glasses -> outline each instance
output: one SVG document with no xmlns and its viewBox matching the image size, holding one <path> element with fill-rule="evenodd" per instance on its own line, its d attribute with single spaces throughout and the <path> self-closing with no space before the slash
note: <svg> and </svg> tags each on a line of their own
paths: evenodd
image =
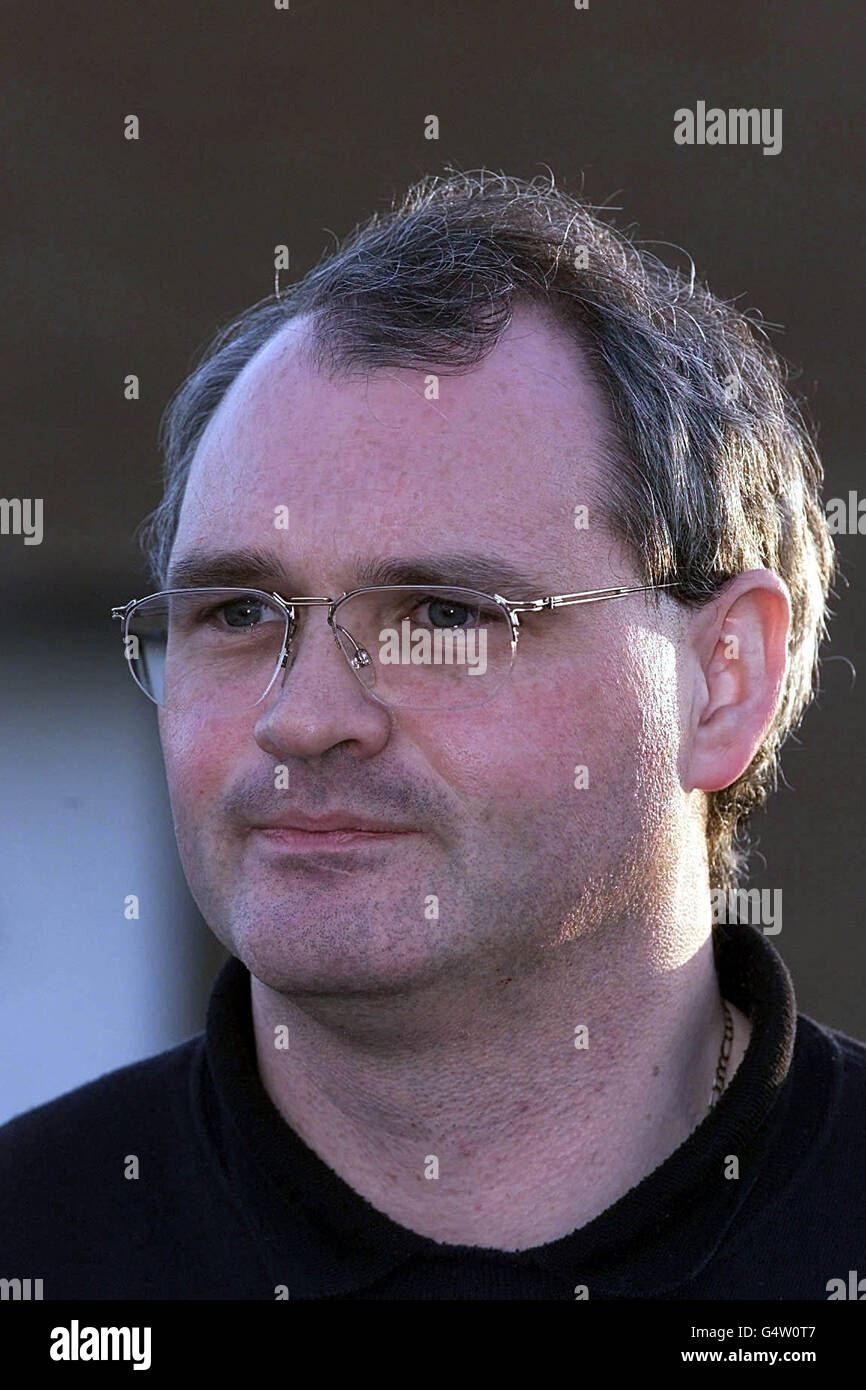
<svg viewBox="0 0 866 1390">
<path fill-rule="evenodd" d="M 121 620 L 124 654 L 134 681 L 153 702 L 167 711 L 239 712 L 259 706 L 294 660 L 299 608 L 327 605 L 327 619 L 337 645 L 368 696 L 387 706 L 435 712 L 471 708 L 491 700 L 511 674 L 517 650 L 521 615 L 620 598 L 633 593 L 676 587 L 672 583 L 612 588 L 518 602 L 460 587 L 396 585 L 360 588 L 337 597 L 284 597 L 247 587 L 169 589 L 111 609 L 111 618 Z"/>
</svg>

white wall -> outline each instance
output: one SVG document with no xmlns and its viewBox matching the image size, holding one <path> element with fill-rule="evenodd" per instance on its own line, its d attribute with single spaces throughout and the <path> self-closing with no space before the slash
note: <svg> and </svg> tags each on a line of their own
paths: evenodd
<svg viewBox="0 0 866 1390">
<path fill-rule="evenodd" d="M 106 632 L 81 633 L 76 641 L 52 633 L 5 652 L 0 735 L 3 787 L 0 811 L 0 1121 L 125 1063 L 163 1050 L 203 1027 L 203 997 L 218 959 L 185 886 L 174 843 L 153 707 L 135 687 L 124 668 L 106 613 Z M 124 898 L 134 892 L 140 899 L 139 920 L 124 917 Z"/>
</svg>

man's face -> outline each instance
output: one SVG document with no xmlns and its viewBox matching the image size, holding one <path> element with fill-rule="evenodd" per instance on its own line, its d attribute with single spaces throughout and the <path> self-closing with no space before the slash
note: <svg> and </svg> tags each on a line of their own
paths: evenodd
<svg viewBox="0 0 866 1390">
<path fill-rule="evenodd" d="M 495 972 L 511 979 L 564 937 L 633 910 L 666 863 L 680 792 L 676 771 L 680 728 L 672 627 L 644 594 L 524 617 L 512 676 L 489 703 L 442 714 L 385 707 L 368 696 L 335 644 L 322 606 L 300 609 L 294 662 L 260 705 L 240 713 L 159 713 L 178 846 L 192 891 L 213 932 L 265 983 L 284 992 L 378 992 Z M 505 561 L 537 579 L 529 595 L 503 580 L 497 591 L 515 599 L 641 582 L 632 563 L 604 530 L 595 498 L 604 492 L 605 405 L 570 344 L 540 314 L 522 309 L 483 365 L 463 376 L 440 376 L 438 399 L 430 399 L 427 374 L 402 369 L 333 383 L 303 365 L 297 349 L 306 325 L 294 323 L 251 362 L 209 423 L 193 463 L 172 556 L 253 548 L 273 553 L 273 574 L 254 586 L 290 595 L 337 595 L 364 582 L 355 565 L 364 560 L 461 552 Z M 298 811 L 317 818 L 336 810 L 388 822 L 409 831 L 334 850 L 290 847 L 255 826 Z M 575 506 L 588 505 L 588 527 L 575 527 Z M 274 526 L 278 507 L 289 507 L 288 530 Z"/>
</svg>

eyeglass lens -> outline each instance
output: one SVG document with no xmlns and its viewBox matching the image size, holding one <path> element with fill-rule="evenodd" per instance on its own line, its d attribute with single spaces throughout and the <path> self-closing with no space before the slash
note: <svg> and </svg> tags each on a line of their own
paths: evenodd
<svg viewBox="0 0 866 1390">
<path fill-rule="evenodd" d="M 395 585 L 351 595 L 336 605 L 333 620 L 335 637 L 356 677 L 374 698 L 388 705 L 430 710 L 463 708 L 486 702 L 508 676 L 513 660 L 512 630 L 506 611 L 496 602 L 468 589 Z M 213 709 L 237 711 L 253 707 L 266 696 L 279 670 L 288 635 L 290 659 L 295 655 L 296 624 L 290 634 L 286 612 L 269 596 L 257 590 L 211 589 L 175 591 L 150 597 L 133 608 L 126 625 L 126 651 L 133 677 L 149 697 L 166 710 Z"/>
</svg>

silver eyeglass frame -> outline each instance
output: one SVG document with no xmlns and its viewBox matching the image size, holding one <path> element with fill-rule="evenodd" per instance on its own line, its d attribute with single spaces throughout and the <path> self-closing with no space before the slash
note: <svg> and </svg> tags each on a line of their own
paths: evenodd
<svg viewBox="0 0 866 1390">
<path fill-rule="evenodd" d="M 351 598 L 365 593 L 417 589 L 429 594 L 462 592 L 497 604 L 507 615 L 511 633 L 511 672 L 516 656 L 520 631 L 520 615 L 554 610 L 558 608 L 622 598 L 630 594 L 679 587 L 675 581 L 659 584 L 615 587 L 575 593 L 550 595 L 534 600 L 511 600 L 497 593 L 489 594 L 464 585 L 408 584 L 366 586 L 343 592 L 337 599 L 325 596 L 292 596 L 287 598 L 275 591 L 270 592 L 253 586 L 231 585 L 194 586 L 159 591 L 111 608 L 110 617 L 122 621 L 122 641 L 125 648 L 130 617 L 139 605 L 151 599 L 200 592 L 230 590 L 253 595 L 257 594 L 274 601 L 283 611 L 287 622 L 282 651 L 266 689 L 254 704 L 259 704 L 266 698 L 279 674 L 287 666 L 290 656 L 289 645 L 296 622 L 294 607 L 328 606 L 327 620 L 337 645 L 349 666 L 370 697 L 389 707 L 400 707 L 378 697 L 363 681 L 360 671 L 372 663 L 368 652 L 357 645 L 348 630 L 334 623 L 334 616 L 341 604 Z M 140 682 L 127 655 L 127 663 L 136 684 L 153 703 L 158 703 Z M 350 656 L 342 646 L 338 632 L 348 639 L 355 654 Z"/>
</svg>

